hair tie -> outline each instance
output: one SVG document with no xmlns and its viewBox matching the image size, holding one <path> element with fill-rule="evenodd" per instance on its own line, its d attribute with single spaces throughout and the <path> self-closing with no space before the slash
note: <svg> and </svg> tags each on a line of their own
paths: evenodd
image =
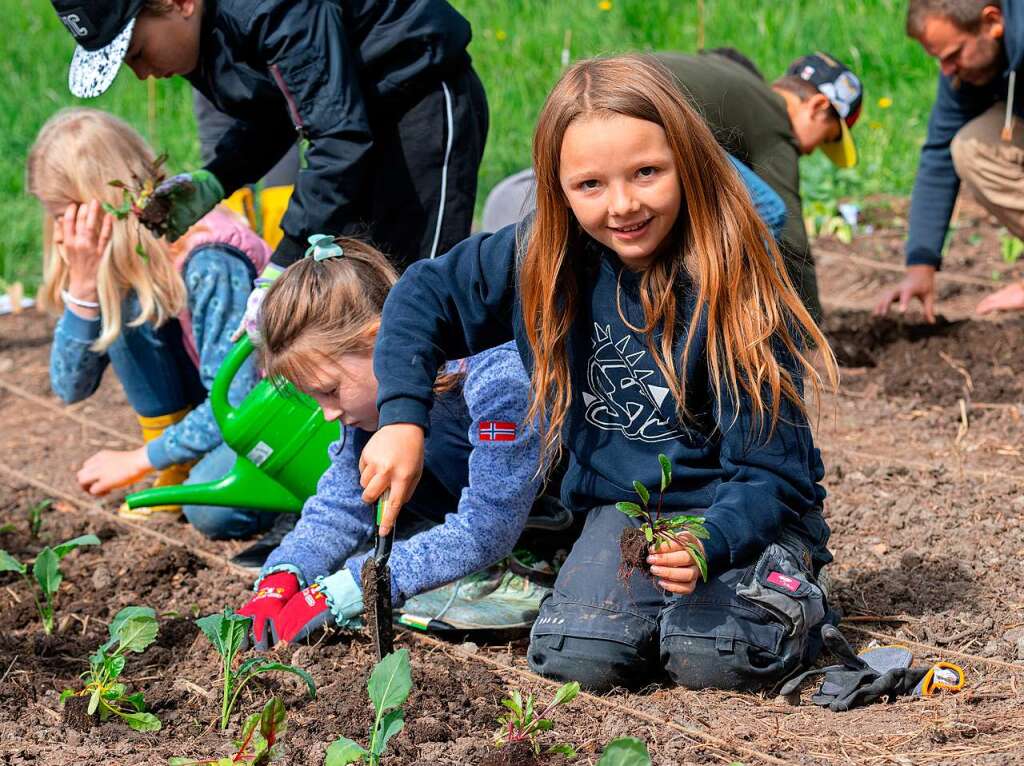
<svg viewBox="0 0 1024 766">
<path fill-rule="evenodd" d="M 319 262 L 333 258 L 342 257 L 344 254 L 343 248 L 335 242 L 333 236 L 322 234 L 309 236 L 307 241 L 310 245 L 305 254 L 306 257 L 312 257 L 314 261 Z"/>
</svg>

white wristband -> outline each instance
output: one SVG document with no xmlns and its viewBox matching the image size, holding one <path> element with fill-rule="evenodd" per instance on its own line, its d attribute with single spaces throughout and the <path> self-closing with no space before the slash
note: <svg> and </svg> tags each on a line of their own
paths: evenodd
<svg viewBox="0 0 1024 766">
<path fill-rule="evenodd" d="M 100 309 L 100 303 L 91 301 L 82 300 L 71 295 L 69 291 L 62 289 L 61 292 L 61 297 L 64 302 L 86 309 Z"/>
</svg>

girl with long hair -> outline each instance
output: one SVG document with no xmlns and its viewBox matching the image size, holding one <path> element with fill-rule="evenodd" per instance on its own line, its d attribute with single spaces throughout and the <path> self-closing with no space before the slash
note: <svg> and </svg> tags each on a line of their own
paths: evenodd
<svg viewBox="0 0 1024 766">
<path fill-rule="evenodd" d="M 61 111 L 44 124 L 28 156 L 26 189 L 43 205 L 44 280 L 38 295 L 43 306 L 59 314 L 52 345 L 50 375 L 54 391 L 69 404 L 93 395 L 107 367 L 112 366 L 142 427 L 144 446 L 128 451 L 102 450 L 85 461 L 77 476 L 82 489 L 99 496 L 156 471 L 156 485 L 209 481 L 229 471 L 236 457 L 224 443 L 206 397 L 221 361 L 233 345 L 229 337 L 241 319 L 254 278 L 269 259 L 270 248 L 229 211 L 217 207 L 172 246 L 154 236 L 130 216 L 120 221 L 101 206 L 121 207 L 123 193 L 110 182 L 146 178 L 157 158 L 141 136 L 127 123 L 100 110 L 75 108 Z M 185 506 L 185 516 L 201 531 L 213 537 L 243 537 L 268 527 L 275 515 L 243 509 Z M 137 519 L 177 518 L 183 510 L 179 505 L 130 510 L 123 505 L 119 512 Z M 247 363 L 236 377 L 229 396 L 237 403 L 259 379 L 255 368 Z"/>
<path fill-rule="evenodd" d="M 367 547 L 375 537 L 372 507 L 362 502 L 360 480 L 360 452 L 377 426 L 376 393 L 372 356 L 385 298 L 399 276 L 382 253 L 354 239 L 323 237 L 308 256 L 288 268 L 269 290 L 262 309 L 263 364 L 270 377 L 288 379 L 318 402 L 326 419 L 342 421 L 342 438 L 330 447 L 331 464 L 293 529 L 266 560 L 252 597 L 239 612 L 252 617 L 255 644 L 262 649 L 275 641 L 297 642 L 327 623 L 351 627 L 363 610 L 361 575 Z M 425 478 L 408 503 L 409 517 L 389 559 L 393 603 L 400 607 L 411 597 L 496 564 L 511 553 L 541 487 L 536 471 L 541 439 L 535 429 L 523 426 L 529 403 L 529 381 L 515 347 L 509 342 L 449 365 L 433 387 L 437 400 L 425 445 Z M 462 607 L 478 627 L 536 611 L 541 591 L 507 572 L 486 584 L 487 598 Z"/>
<path fill-rule="evenodd" d="M 796 294 L 774 241 L 724 152 L 665 70 L 649 57 L 629 56 L 579 62 L 566 72 L 547 99 L 534 134 L 533 162 L 537 180 L 537 214 L 515 226 L 467 240 L 438 260 L 412 265 L 387 299 L 375 353 L 380 428 L 362 452 L 364 501 L 392 492 L 381 532 L 386 534 L 419 474 L 434 373 L 441 361 L 514 340 L 532 377 L 529 419 L 542 423 L 544 469 L 564 451 L 569 465 L 561 486 L 563 503 L 586 516 L 585 526 L 532 630 L 528 662 L 542 674 L 600 689 L 641 686 L 662 674 L 687 687 L 755 688 L 775 682 L 816 654 L 818 628 L 828 611 L 817 573 L 832 558 L 825 546 L 830 532 L 822 514 L 824 468 L 812 438 L 803 396 L 804 380 L 818 390 L 824 384 L 811 360 L 814 346 L 834 387 L 838 373 L 827 342 Z M 648 570 L 620 576 L 619 534 L 640 522 L 618 511 L 614 503 L 633 499 L 633 481 L 657 488 L 661 481 L 660 453 L 670 461 L 671 480 L 664 493 L 664 512 L 696 514 L 705 518 L 706 582 L 691 552 L 676 543 L 651 547 Z"/>
</svg>

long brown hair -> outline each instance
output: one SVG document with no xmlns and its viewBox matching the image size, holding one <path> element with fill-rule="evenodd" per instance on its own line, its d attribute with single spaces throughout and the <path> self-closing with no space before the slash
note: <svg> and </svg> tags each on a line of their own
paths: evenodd
<svg viewBox="0 0 1024 766">
<path fill-rule="evenodd" d="M 635 330 L 645 333 L 650 351 L 675 398 L 678 417 L 687 420 L 685 368 L 692 354 L 703 354 L 717 401 L 725 394 L 740 402 L 741 394 L 751 401 L 759 431 L 768 417 L 770 435 L 778 423 L 783 396 L 806 415 L 802 394 L 791 372 L 778 362 L 776 351 L 786 353 L 820 393 L 822 381 L 804 348 L 816 346 L 822 351 L 828 378 L 833 387 L 839 383 L 835 360 L 827 341 L 797 296 L 771 234 L 758 215 L 743 184 L 704 122 L 685 100 L 670 73 L 649 56 L 626 56 L 580 61 L 564 74 L 544 104 L 534 136 L 533 161 L 537 184 L 537 209 L 519 273 L 519 288 L 528 341 L 533 354 L 532 399 L 528 416 L 544 424 L 544 462 L 551 462 L 560 450 L 560 433 L 573 396 L 565 341 L 576 317 L 580 293 L 578 277 L 580 246 L 587 237 L 573 215 L 560 184 L 560 155 L 565 131 L 574 120 L 587 116 L 624 115 L 658 124 L 665 132 L 685 199 L 675 226 L 676 245 L 666 249 L 642 275 L 640 293 L 646 323 Z M 696 287 L 695 310 L 679 360 L 674 357 L 680 284 L 689 281 Z M 708 325 L 706 347 L 692 348 L 702 312 Z M 662 326 L 660 347 L 655 347 L 655 328 Z"/>
<path fill-rule="evenodd" d="M 322 363 L 349 354 L 372 355 L 385 299 L 398 278 L 397 272 L 381 252 L 357 239 L 338 237 L 333 241 L 342 248 L 343 255 L 319 261 L 306 257 L 291 265 L 271 286 L 261 306 L 262 361 L 268 376 L 277 380 L 286 379 L 299 384 L 314 379 Z M 455 388 L 461 376 L 450 374 L 439 376 L 435 389 L 438 393 Z"/>
</svg>

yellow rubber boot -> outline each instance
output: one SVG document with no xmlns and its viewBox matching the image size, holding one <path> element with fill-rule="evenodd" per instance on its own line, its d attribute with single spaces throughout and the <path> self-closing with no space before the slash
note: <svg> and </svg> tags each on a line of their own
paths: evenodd
<svg viewBox="0 0 1024 766">
<path fill-rule="evenodd" d="M 124 502 L 118 509 L 119 516 L 136 520 L 172 520 L 181 514 L 183 508 L 179 505 L 164 505 L 131 509 Z M 179 422 L 187 415 L 191 408 L 187 408 L 166 415 L 150 417 L 137 416 L 142 432 L 144 443 L 148 443 L 159 437 L 166 428 Z M 188 477 L 190 470 L 196 461 L 189 461 L 172 465 L 158 471 L 152 486 L 156 487 L 182 484 Z"/>
</svg>

